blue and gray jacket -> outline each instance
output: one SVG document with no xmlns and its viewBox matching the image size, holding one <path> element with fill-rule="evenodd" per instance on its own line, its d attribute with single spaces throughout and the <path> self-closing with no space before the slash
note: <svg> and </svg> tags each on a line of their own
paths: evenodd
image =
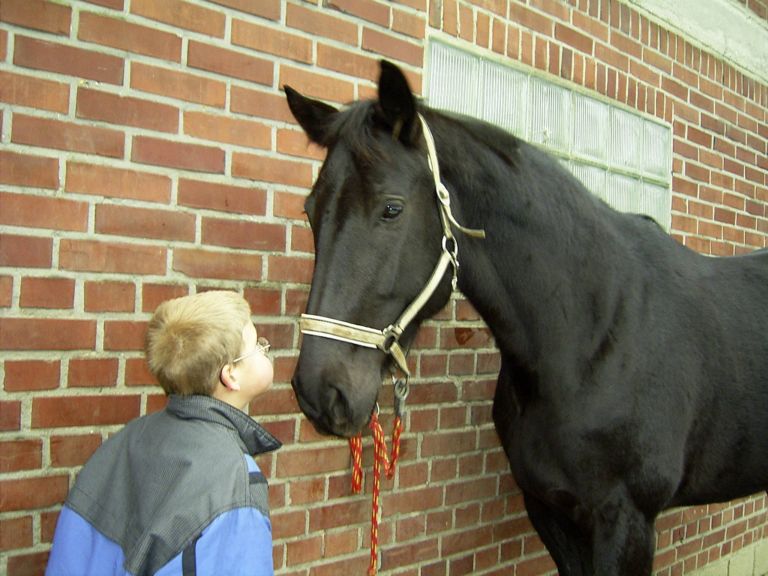
<svg viewBox="0 0 768 576">
<path fill-rule="evenodd" d="M 218 400 L 205 396 L 172 396 L 163 411 L 134 420 L 100 447 L 79 474 L 59 517 L 45 576 L 170 575 L 273 575 L 271 523 L 269 517 L 267 482 L 252 456 L 278 449 L 282 444 L 246 414 Z"/>
</svg>

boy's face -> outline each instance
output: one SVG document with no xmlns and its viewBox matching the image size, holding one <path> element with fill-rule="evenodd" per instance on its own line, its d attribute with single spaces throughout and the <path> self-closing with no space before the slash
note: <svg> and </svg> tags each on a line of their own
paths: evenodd
<svg viewBox="0 0 768 576">
<path fill-rule="evenodd" d="M 243 347 L 241 351 L 243 358 L 236 363 L 235 369 L 239 372 L 238 379 L 242 392 L 248 397 L 248 401 L 252 400 L 270 388 L 272 384 L 274 375 L 271 361 L 262 350 L 258 342 L 258 335 L 255 326 L 249 322 L 243 329 Z"/>
</svg>

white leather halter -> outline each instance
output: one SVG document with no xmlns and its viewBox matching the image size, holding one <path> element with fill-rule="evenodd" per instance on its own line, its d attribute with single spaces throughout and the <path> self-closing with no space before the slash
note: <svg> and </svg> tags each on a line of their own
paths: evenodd
<svg viewBox="0 0 768 576">
<path fill-rule="evenodd" d="M 421 123 L 428 150 L 428 163 L 433 176 L 443 230 L 441 255 L 425 287 L 394 323 L 383 329 L 377 329 L 316 315 L 302 314 L 300 321 L 301 334 L 321 337 L 379 350 L 391 355 L 404 374 L 410 375 L 406 360 L 405 353 L 399 344 L 399 340 L 405 330 L 432 296 L 442 279 L 449 265 L 453 266 L 452 288 L 456 290 L 458 267 L 458 246 L 451 225 L 467 235 L 478 238 L 485 238 L 484 230 L 466 228 L 460 225 L 452 215 L 448 190 L 441 181 L 438 161 L 433 137 L 424 118 L 419 113 L 418 117 Z"/>
</svg>

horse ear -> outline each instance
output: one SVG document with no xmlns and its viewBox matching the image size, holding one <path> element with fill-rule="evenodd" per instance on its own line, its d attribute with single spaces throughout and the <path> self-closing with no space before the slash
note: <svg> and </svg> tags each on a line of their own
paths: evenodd
<svg viewBox="0 0 768 576">
<path fill-rule="evenodd" d="M 394 137 L 407 145 L 414 145 L 419 137 L 419 125 L 417 121 L 416 101 L 402 71 L 395 65 L 383 59 L 380 64 L 381 70 L 378 87 L 379 97 L 378 106 L 385 123 L 392 132 Z"/>
<path fill-rule="evenodd" d="M 310 140 L 322 146 L 327 146 L 328 142 L 329 128 L 334 117 L 338 113 L 337 109 L 320 101 L 307 98 L 286 84 L 284 88 L 290 110 L 306 133 Z"/>
</svg>

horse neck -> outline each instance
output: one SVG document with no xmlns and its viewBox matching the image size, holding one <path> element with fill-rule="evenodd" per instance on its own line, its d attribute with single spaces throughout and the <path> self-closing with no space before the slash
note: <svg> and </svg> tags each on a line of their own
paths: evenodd
<svg viewBox="0 0 768 576">
<path fill-rule="evenodd" d="M 436 141 L 445 184 L 453 194 L 459 221 L 466 226 L 484 228 L 488 234 L 485 240 L 472 239 L 459 234 L 460 257 L 459 287 L 488 324 L 502 353 L 520 365 L 536 371 L 563 371 L 562 366 L 589 356 L 602 342 L 615 314 L 615 295 L 619 289 L 620 276 L 615 270 L 620 254 L 612 237 L 613 232 L 602 219 L 614 217 L 610 211 L 588 196 L 580 184 L 551 158 L 526 144 L 509 138 L 507 144 L 518 147 L 506 159 L 482 141 L 470 142 L 453 120 L 438 129 Z"/>
</svg>

